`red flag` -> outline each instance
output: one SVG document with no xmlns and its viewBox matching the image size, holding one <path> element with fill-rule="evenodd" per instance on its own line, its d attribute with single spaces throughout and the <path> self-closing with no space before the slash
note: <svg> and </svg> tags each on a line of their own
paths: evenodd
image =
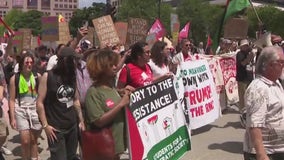
<svg viewBox="0 0 284 160">
<path fill-rule="evenodd" d="M 40 35 L 37 36 L 37 41 L 39 47 L 41 44 L 41 42 Z"/>
<path fill-rule="evenodd" d="M 209 34 L 207 37 L 207 41 L 206 48 L 210 47 L 212 44 L 212 40 Z"/>
<path fill-rule="evenodd" d="M 179 35 L 179 40 L 180 42 L 182 38 L 183 39 L 188 38 L 188 34 L 190 29 L 190 22 L 188 22 L 180 32 Z"/>
<path fill-rule="evenodd" d="M 165 35 L 166 31 L 165 27 L 163 25 L 159 19 L 156 19 L 156 20 L 152 26 L 148 34 L 155 34 L 156 36 L 157 41 L 158 39 L 163 37 Z"/>
</svg>

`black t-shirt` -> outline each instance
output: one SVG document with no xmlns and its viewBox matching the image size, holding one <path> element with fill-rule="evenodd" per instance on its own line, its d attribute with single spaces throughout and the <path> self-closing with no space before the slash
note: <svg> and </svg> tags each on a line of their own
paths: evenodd
<svg viewBox="0 0 284 160">
<path fill-rule="evenodd" d="M 253 73 L 246 70 L 247 66 L 247 65 L 244 66 L 240 63 L 243 61 L 247 58 L 248 55 L 249 54 L 243 51 L 239 51 L 237 54 L 236 59 L 236 79 L 237 81 L 246 82 L 251 82 L 253 78 Z"/>
<path fill-rule="evenodd" d="M 75 108 L 73 104 L 73 100 L 75 95 L 75 87 L 68 86 L 63 84 L 61 79 L 59 75 L 54 74 L 52 70 L 48 72 L 47 85 L 47 90 L 46 97 L 44 102 L 46 117 L 49 125 L 53 126 L 57 129 L 69 129 L 74 126 L 77 122 L 77 116 Z"/>
</svg>

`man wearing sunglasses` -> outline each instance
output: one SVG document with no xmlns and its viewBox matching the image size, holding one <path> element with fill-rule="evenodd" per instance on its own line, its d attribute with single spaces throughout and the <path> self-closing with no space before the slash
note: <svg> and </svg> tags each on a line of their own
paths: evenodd
<svg viewBox="0 0 284 160">
<path fill-rule="evenodd" d="M 181 52 L 180 52 L 172 58 L 172 63 L 176 65 L 178 65 L 182 62 L 192 60 L 191 46 L 192 46 L 191 42 L 187 39 L 182 39 L 180 45 L 181 43 Z"/>
</svg>

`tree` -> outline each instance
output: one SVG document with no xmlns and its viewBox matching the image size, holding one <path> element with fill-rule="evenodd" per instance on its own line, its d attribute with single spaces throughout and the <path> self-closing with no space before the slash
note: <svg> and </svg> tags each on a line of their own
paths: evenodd
<svg viewBox="0 0 284 160">
<path fill-rule="evenodd" d="M 70 31 L 73 36 L 75 36 L 77 32 L 77 29 L 81 27 L 84 22 L 87 21 L 89 22 L 89 26 L 93 27 L 92 20 L 96 18 L 98 18 L 104 15 L 105 14 L 105 10 L 106 4 L 102 3 L 95 3 L 95 1 L 92 5 L 92 7 L 87 7 L 89 8 L 84 7 L 83 9 L 78 9 L 73 13 L 73 17 L 70 19 L 69 24 Z"/>
<path fill-rule="evenodd" d="M 261 20 L 265 26 L 267 31 L 271 31 L 274 34 L 281 35 L 279 36 L 284 37 L 284 32 L 283 27 L 284 29 L 284 22 L 283 24 L 284 18 L 284 12 L 278 9 L 271 5 L 267 6 L 255 8 Z M 249 23 L 249 31 L 248 33 L 249 37 L 255 37 L 255 32 L 258 31 L 259 25 L 259 23 L 255 13 L 254 12 L 252 8 L 250 8 L 247 12 Z"/>
<path fill-rule="evenodd" d="M 128 21 L 126 20 L 130 17 L 137 18 L 142 18 L 148 20 L 149 24 L 151 25 L 155 20 L 158 16 L 159 8 L 159 0 L 124 0 L 121 6 L 118 11 L 117 15 L 117 19 L 120 21 Z M 160 18 L 163 24 L 166 28 L 169 34 L 170 32 L 170 13 L 172 12 L 172 8 L 169 4 L 163 3 L 161 3 L 160 9 L 160 13 L 161 17 Z"/>
<path fill-rule="evenodd" d="M 23 13 L 21 10 L 13 9 L 9 11 L 4 18 L 5 23 L 12 29 L 16 29 L 15 28 L 14 26 L 16 21 L 20 19 L 20 15 L 24 14 Z M 0 35 L 3 35 L 6 29 L 3 25 L 0 25 Z"/>
<path fill-rule="evenodd" d="M 223 9 L 219 6 L 214 5 L 210 5 L 208 1 L 204 0 L 181 0 L 181 1 L 177 8 L 177 13 L 179 17 L 180 21 L 182 27 L 189 21 L 191 25 L 190 32 L 190 38 L 193 39 L 196 46 L 198 42 L 205 42 L 207 37 L 208 36 L 205 35 L 210 34 L 212 38 L 221 22 L 222 13 Z"/>
<path fill-rule="evenodd" d="M 41 33 L 41 17 L 45 15 L 41 12 L 36 10 L 29 10 L 31 11 L 23 12 L 19 17 L 19 19 L 16 19 L 14 27 L 16 28 L 14 29 L 27 28 L 32 29 L 32 33 L 33 35 L 37 35 Z"/>
</svg>

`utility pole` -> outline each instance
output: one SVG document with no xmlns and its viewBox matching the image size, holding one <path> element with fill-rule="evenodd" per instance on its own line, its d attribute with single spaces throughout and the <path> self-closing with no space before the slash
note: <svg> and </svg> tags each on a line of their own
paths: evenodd
<svg viewBox="0 0 284 160">
<path fill-rule="evenodd" d="M 160 14 L 161 4 L 161 0 L 158 0 L 158 17 L 160 20 Z"/>
</svg>

